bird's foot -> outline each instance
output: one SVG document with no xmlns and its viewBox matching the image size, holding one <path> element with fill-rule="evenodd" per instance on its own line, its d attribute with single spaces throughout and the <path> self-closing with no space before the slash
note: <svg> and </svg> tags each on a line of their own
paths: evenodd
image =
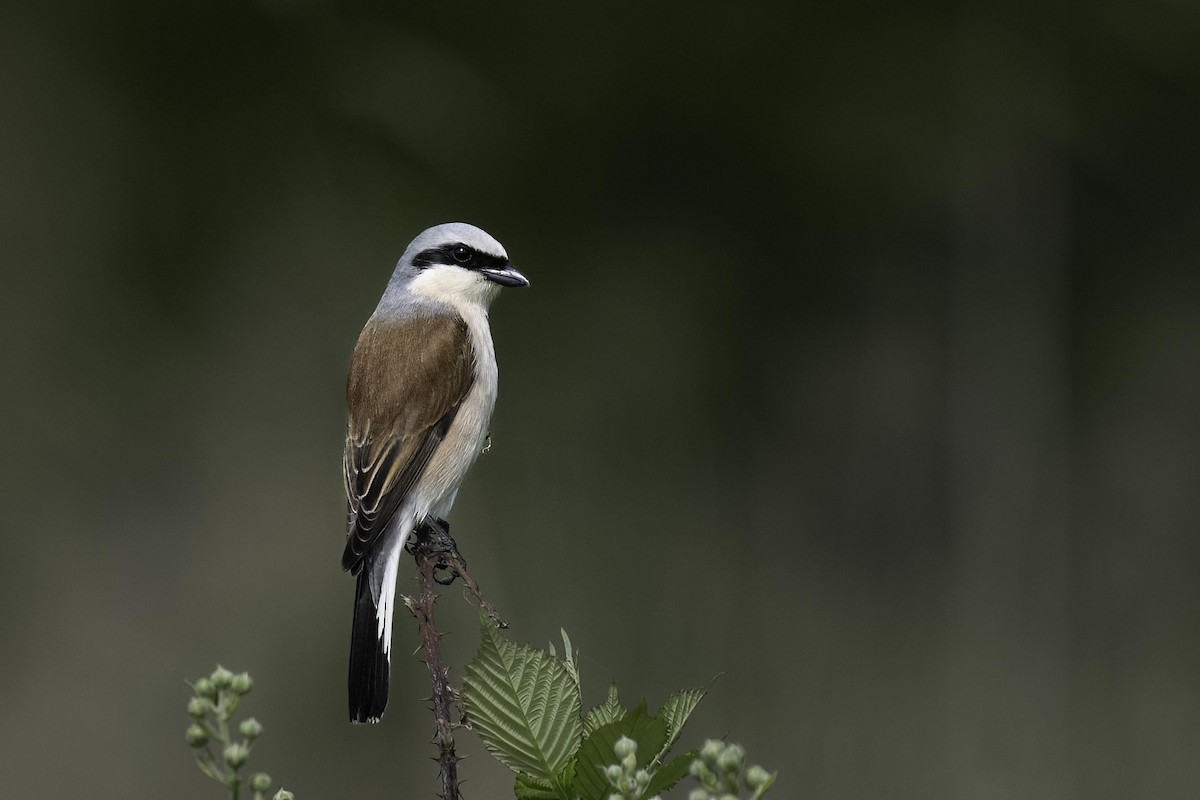
<svg viewBox="0 0 1200 800">
<path fill-rule="evenodd" d="M 454 565 L 455 559 L 465 567 L 466 561 L 459 553 L 456 543 L 450 534 L 450 525 L 446 520 L 433 517 L 426 517 L 422 524 L 418 526 L 409 544 L 410 551 L 416 556 L 421 553 L 436 556 L 434 580 L 441 585 L 449 586 L 461 575 Z"/>
</svg>

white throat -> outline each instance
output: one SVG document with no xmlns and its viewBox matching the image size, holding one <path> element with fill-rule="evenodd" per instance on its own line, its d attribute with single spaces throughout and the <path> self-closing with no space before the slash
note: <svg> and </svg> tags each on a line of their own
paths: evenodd
<svg viewBox="0 0 1200 800">
<path fill-rule="evenodd" d="M 453 266 L 435 265 L 425 269 L 413 278 L 408 287 L 412 293 L 452 306 L 466 319 L 472 311 L 486 315 L 488 308 L 500 291 L 500 286 L 477 272 Z"/>
</svg>

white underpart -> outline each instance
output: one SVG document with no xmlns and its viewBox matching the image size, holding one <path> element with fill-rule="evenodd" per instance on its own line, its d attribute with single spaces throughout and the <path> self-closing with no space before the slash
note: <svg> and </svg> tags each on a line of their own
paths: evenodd
<svg viewBox="0 0 1200 800">
<path fill-rule="evenodd" d="M 479 272 L 453 266 L 437 265 L 426 268 L 413 278 L 408 288 L 412 293 L 453 306 L 471 326 L 470 313 L 482 313 L 483 329 L 487 331 L 487 308 L 499 293 L 500 286 Z"/>
<path fill-rule="evenodd" d="M 498 370 L 488 322 L 488 307 L 501 288 L 477 272 L 450 266 L 434 266 L 424 269 L 409 285 L 410 292 L 452 307 L 467 324 L 475 355 L 475 380 L 443 441 L 438 447 L 410 496 L 396 513 L 385 537 L 390 542 L 386 558 L 376 564 L 376 573 L 371 576 L 378 612 L 378 632 L 389 658 L 399 560 L 406 542 L 416 525 L 428 515 L 445 518 L 453 505 L 460 484 L 484 445 L 497 394 Z"/>
</svg>

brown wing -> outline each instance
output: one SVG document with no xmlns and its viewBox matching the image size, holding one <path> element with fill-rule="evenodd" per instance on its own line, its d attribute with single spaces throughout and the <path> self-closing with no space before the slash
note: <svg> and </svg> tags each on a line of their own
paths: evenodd
<svg viewBox="0 0 1200 800">
<path fill-rule="evenodd" d="M 348 503 L 348 538 L 342 559 L 342 567 L 357 574 L 364 556 L 371 550 L 422 473 L 447 431 L 474 380 L 474 355 L 466 325 L 457 315 L 438 315 L 395 321 L 370 320 L 360 336 L 352 358 L 347 387 L 348 425 L 344 459 L 345 484 Z"/>
</svg>

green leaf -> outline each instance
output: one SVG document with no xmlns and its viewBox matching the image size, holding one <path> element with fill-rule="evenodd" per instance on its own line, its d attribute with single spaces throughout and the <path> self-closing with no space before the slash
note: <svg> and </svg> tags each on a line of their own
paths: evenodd
<svg viewBox="0 0 1200 800">
<path fill-rule="evenodd" d="M 514 789 L 516 800 L 560 800 L 560 796 L 553 785 L 549 782 L 518 773 L 516 777 Z"/>
<path fill-rule="evenodd" d="M 708 687 L 686 689 L 670 695 L 664 702 L 658 712 L 658 716 L 666 723 L 668 736 L 661 750 L 654 758 L 654 763 L 659 763 L 667 754 L 670 748 L 677 741 L 688 718 L 707 693 Z"/>
<path fill-rule="evenodd" d="M 589 711 L 583 725 L 583 734 L 585 738 L 601 726 L 618 720 L 627 712 L 619 703 L 617 687 L 615 683 L 610 684 L 607 698 L 604 703 L 593 708 Z"/>
<path fill-rule="evenodd" d="M 553 783 L 517 772 L 514 790 L 517 800 L 559 800 L 563 797 Z M 565 787 L 570 785 L 574 772 L 574 763 L 573 760 L 559 776 L 559 786 Z"/>
<path fill-rule="evenodd" d="M 580 687 L 580 676 L 578 666 L 578 652 L 572 650 L 572 644 L 566 631 L 560 628 L 560 633 L 563 641 L 564 651 L 564 656 L 563 663 L 566 670 L 570 674 L 574 681 L 578 690 Z M 553 653 L 553 646 L 550 651 Z"/>
<path fill-rule="evenodd" d="M 562 664 L 546 652 L 512 642 L 500 636 L 485 615 L 481 613 L 482 640 L 476 656 L 466 667 L 463 685 L 463 696 L 469 719 L 487 748 L 496 758 L 515 771 L 548 784 L 559 797 L 570 799 L 562 776 L 579 747 L 581 738 L 581 708 L 576 685 Z"/>
<path fill-rule="evenodd" d="M 692 750 L 677 757 L 667 762 L 654 771 L 650 781 L 643 793 L 643 797 L 653 797 L 671 788 L 680 780 L 688 775 L 691 764 L 699 755 L 699 750 Z"/>
<path fill-rule="evenodd" d="M 644 699 L 634 710 L 627 712 L 617 721 L 600 726 L 587 737 L 580 748 L 572 790 L 586 800 L 606 800 L 612 791 L 603 773 L 607 766 L 619 763 L 613 747 L 622 736 L 627 736 L 638 744 L 637 767 L 642 768 L 648 767 L 655 754 L 660 751 L 667 737 L 666 725 L 663 721 L 647 712 Z"/>
</svg>

